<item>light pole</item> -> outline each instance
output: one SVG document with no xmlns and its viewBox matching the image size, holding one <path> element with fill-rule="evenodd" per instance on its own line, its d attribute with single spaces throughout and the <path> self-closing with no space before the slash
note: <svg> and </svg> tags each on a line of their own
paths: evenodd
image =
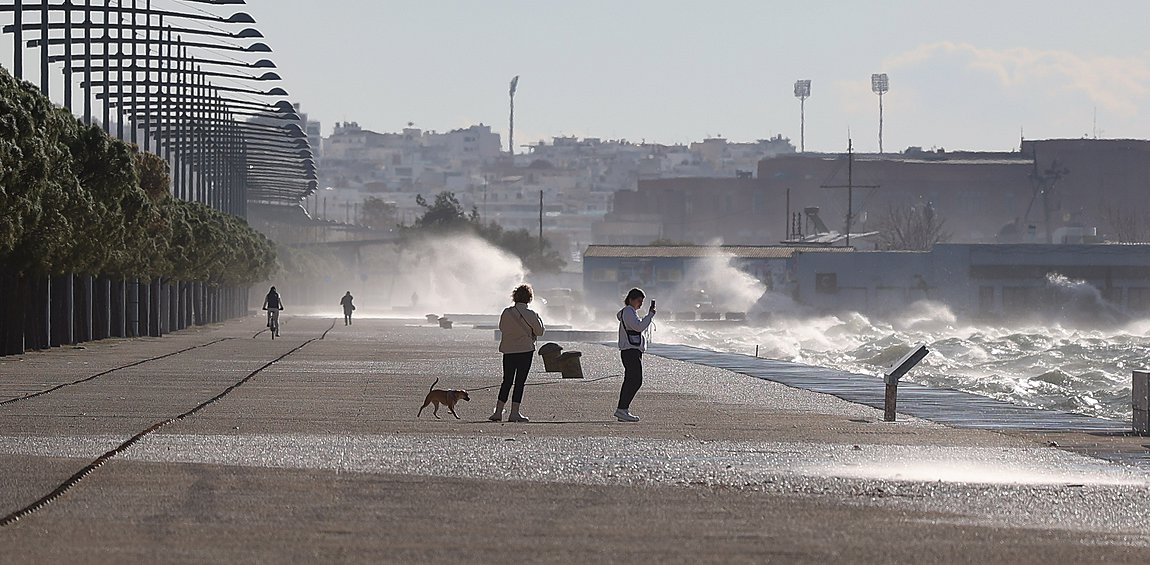
<svg viewBox="0 0 1150 565">
<path fill-rule="evenodd" d="M 889 89 L 889 82 L 887 74 L 881 73 L 879 74 L 872 74 L 871 81 L 872 91 L 878 95 L 879 103 L 879 153 L 883 154 L 883 108 L 882 97 Z"/>
<path fill-rule="evenodd" d="M 513 140 L 514 132 L 514 99 L 519 79 L 518 74 L 511 80 L 509 88 L 510 108 L 509 133 L 509 151 L 511 155 L 514 155 L 514 144 Z"/>
<path fill-rule="evenodd" d="M 805 100 L 811 95 L 811 80 L 807 79 L 795 81 L 794 88 L 794 96 L 800 100 L 800 152 L 805 152 Z"/>
</svg>

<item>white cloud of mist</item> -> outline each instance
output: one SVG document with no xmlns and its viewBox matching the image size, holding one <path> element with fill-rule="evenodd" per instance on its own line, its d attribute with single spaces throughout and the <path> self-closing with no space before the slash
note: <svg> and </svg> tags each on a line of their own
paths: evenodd
<svg viewBox="0 0 1150 565">
<path fill-rule="evenodd" d="M 328 297 L 341 295 L 343 289 L 350 290 L 355 297 L 358 316 L 397 316 L 422 317 L 426 314 L 485 314 L 495 316 L 511 302 L 510 295 L 513 288 L 526 281 L 526 271 L 518 258 L 473 235 L 451 235 L 425 238 L 401 245 L 387 244 L 361 247 L 355 266 L 331 276 L 307 294 L 320 297 L 324 312 L 332 307 L 325 302 Z"/>
<path fill-rule="evenodd" d="M 957 60 L 965 69 L 992 74 L 1006 91 L 1024 91 L 1036 94 L 1052 91 L 1083 94 L 1100 107 L 1127 118 L 1137 114 L 1140 101 L 1150 92 L 1150 63 L 1137 57 L 1086 56 L 1066 51 L 1021 48 L 999 49 L 981 48 L 968 43 L 938 42 L 922 45 L 884 60 L 884 67 L 893 70 L 918 68 L 930 64 L 938 64 L 947 59 Z"/>
<path fill-rule="evenodd" d="M 525 281 L 526 271 L 518 258 L 471 234 L 431 238 L 414 243 L 400 252 L 394 267 L 396 274 L 396 289 L 393 293 L 393 306 L 403 304 L 413 292 L 418 294 L 417 308 L 428 313 L 497 313 L 510 304 L 510 294 L 515 286 Z"/>
</svg>

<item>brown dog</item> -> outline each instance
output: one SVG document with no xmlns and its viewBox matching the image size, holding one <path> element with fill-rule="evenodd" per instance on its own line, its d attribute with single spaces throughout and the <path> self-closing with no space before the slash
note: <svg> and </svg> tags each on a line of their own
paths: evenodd
<svg viewBox="0 0 1150 565">
<path fill-rule="evenodd" d="M 439 420 L 437 413 L 441 404 L 446 405 L 449 412 L 458 419 L 460 419 L 453 409 L 459 400 L 470 401 L 467 391 L 463 390 L 450 390 L 434 389 L 434 385 L 438 383 L 438 377 L 431 387 L 417 416 L 421 415 L 423 409 L 430 404 L 434 403 L 433 415 Z"/>
</svg>

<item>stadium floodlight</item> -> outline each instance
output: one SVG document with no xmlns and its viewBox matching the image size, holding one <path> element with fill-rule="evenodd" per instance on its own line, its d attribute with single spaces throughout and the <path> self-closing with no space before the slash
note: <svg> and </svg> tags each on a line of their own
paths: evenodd
<svg viewBox="0 0 1150 565">
<path fill-rule="evenodd" d="M 795 97 L 800 99 L 800 152 L 805 152 L 805 102 L 806 98 L 810 97 L 811 91 L 811 80 L 807 79 L 797 80 L 794 84 L 794 93 Z"/>
<path fill-rule="evenodd" d="M 878 95 L 879 99 L 879 153 L 883 154 L 883 106 L 882 97 L 889 89 L 889 82 L 887 74 L 883 73 L 872 74 L 871 81 L 872 91 Z"/>
</svg>

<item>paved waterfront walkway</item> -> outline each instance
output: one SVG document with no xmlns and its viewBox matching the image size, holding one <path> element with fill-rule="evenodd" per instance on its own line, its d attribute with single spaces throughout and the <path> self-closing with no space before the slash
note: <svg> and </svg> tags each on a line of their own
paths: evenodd
<svg viewBox="0 0 1150 565">
<path fill-rule="evenodd" d="M 560 380 L 536 363 L 523 405 L 531 424 L 487 423 L 501 366 L 489 330 L 441 329 L 417 321 L 359 320 L 350 328 L 323 318 L 285 318 L 281 338 L 271 341 L 255 319 L 151 339 L 118 340 L 0 359 L 0 513 L 0 562 L 427 562 L 522 563 L 957 562 L 1140 562 L 1150 547 L 1150 526 L 1144 520 L 1150 489 L 1144 470 L 1079 455 L 1094 452 L 1143 452 L 1145 440 L 1117 434 L 1049 431 L 996 432 L 948 427 L 908 416 L 891 425 L 872 407 L 716 368 L 647 356 L 645 384 L 632 408 L 644 421 L 628 425 L 610 419 L 620 382 L 618 352 L 604 346 L 562 344 L 583 351 L 584 380 Z M 472 400 L 458 404 L 459 421 L 440 409 L 441 420 L 415 414 L 436 377 L 441 388 L 469 388 Z"/>
</svg>

